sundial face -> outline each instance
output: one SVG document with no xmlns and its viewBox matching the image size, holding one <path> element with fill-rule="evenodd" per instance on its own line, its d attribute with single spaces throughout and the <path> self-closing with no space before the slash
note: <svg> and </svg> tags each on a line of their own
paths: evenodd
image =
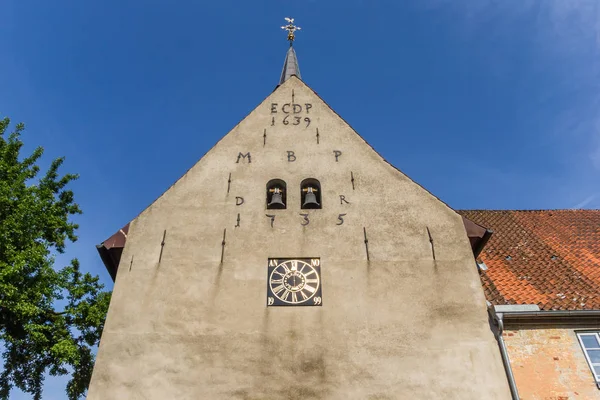
<svg viewBox="0 0 600 400">
<path fill-rule="evenodd" d="M 269 259 L 268 270 L 267 306 L 302 306 L 307 305 L 318 306 L 322 305 L 320 259 L 318 258 L 287 258 L 283 259 Z"/>
</svg>

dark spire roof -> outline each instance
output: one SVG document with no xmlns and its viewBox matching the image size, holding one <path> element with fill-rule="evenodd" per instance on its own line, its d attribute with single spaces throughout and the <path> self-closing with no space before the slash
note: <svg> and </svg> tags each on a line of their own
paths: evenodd
<svg viewBox="0 0 600 400">
<path fill-rule="evenodd" d="M 294 75 L 301 79 L 301 77 L 297 57 L 292 45 L 291 44 L 288 51 L 287 51 L 285 60 L 284 64 L 279 83 L 280 85 L 284 83 L 290 76 Z"/>
</svg>

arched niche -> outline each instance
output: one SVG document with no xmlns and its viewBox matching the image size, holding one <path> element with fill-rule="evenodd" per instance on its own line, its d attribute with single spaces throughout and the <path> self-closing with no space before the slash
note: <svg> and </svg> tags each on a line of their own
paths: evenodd
<svg viewBox="0 0 600 400">
<path fill-rule="evenodd" d="M 286 182 L 280 179 L 272 179 L 267 183 L 266 188 L 266 199 L 267 209 L 286 209 L 287 201 L 287 189 Z"/>
<path fill-rule="evenodd" d="M 320 183 L 317 179 L 311 178 L 307 178 L 302 181 L 300 190 L 301 196 L 301 209 L 322 209 L 321 187 Z"/>
</svg>

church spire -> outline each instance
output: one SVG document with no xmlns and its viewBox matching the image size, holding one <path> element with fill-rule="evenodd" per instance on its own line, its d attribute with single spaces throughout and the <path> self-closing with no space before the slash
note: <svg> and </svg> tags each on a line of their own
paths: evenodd
<svg viewBox="0 0 600 400">
<path fill-rule="evenodd" d="M 295 39 L 295 31 L 302 29 L 294 24 L 294 18 L 284 18 L 288 23 L 288 25 L 280 27 L 288 32 L 287 40 L 290 42 L 290 47 L 287 52 L 283 68 L 281 75 L 279 85 L 283 84 L 290 76 L 294 75 L 301 78 L 297 57 L 293 47 L 293 42 Z"/>
</svg>

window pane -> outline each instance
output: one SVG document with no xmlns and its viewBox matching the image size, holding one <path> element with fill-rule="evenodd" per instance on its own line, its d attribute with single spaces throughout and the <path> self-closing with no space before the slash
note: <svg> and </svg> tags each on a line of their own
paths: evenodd
<svg viewBox="0 0 600 400">
<path fill-rule="evenodd" d="M 599 376 L 600 376 L 600 365 L 597 365 L 593 367 L 594 370 L 596 375 Z"/>
<path fill-rule="evenodd" d="M 591 362 L 595 364 L 595 363 L 599 363 L 600 365 L 600 350 L 589 350 L 587 351 Z"/>
<path fill-rule="evenodd" d="M 600 344 L 598 342 L 596 335 L 581 335 L 581 338 L 585 348 L 600 348 Z"/>
</svg>

